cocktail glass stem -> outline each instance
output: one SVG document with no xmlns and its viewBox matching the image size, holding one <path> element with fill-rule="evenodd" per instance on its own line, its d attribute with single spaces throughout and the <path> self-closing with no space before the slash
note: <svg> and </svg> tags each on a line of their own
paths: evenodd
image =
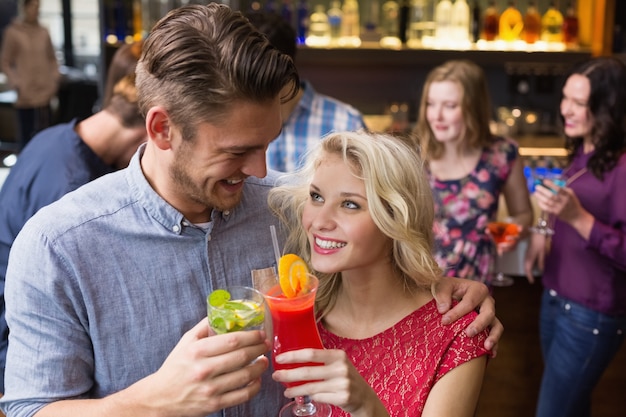
<svg viewBox="0 0 626 417">
<path fill-rule="evenodd" d="M 498 271 L 495 276 L 491 283 L 492 286 L 497 287 L 506 287 L 514 285 L 514 280 L 512 277 L 505 275 L 502 271 Z M 500 270 L 501 266 L 497 264 L 502 260 L 502 255 L 498 255 L 495 267 Z"/>
<path fill-rule="evenodd" d="M 330 417 L 331 413 L 330 405 L 326 404 L 313 402 L 309 396 L 300 396 L 295 398 L 295 401 L 288 404 L 282 408 L 279 417 Z"/>
<path fill-rule="evenodd" d="M 309 396 L 300 396 L 295 398 L 296 405 L 292 411 L 295 416 L 311 416 L 316 413 L 316 409 L 315 405 L 311 400 Z"/>
<path fill-rule="evenodd" d="M 539 218 L 538 217 L 537 224 L 529 230 L 533 231 L 531 232 L 538 233 L 544 235 L 550 235 L 554 234 L 554 232 L 552 228 L 550 228 L 548 222 L 546 212 L 542 211 Z"/>
<path fill-rule="evenodd" d="M 514 283 L 514 279 L 511 277 L 505 275 L 501 272 L 498 272 L 494 280 L 492 280 L 491 285 L 497 287 L 503 287 L 512 286 Z"/>
<path fill-rule="evenodd" d="M 492 266 L 494 269 L 491 270 L 492 274 L 495 269 L 499 269 L 498 263 L 502 258 L 501 251 L 497 249 L 511 238 L 517 238 L 521 230 L 519 226 L 514 223 L 514 218 L 508 217 L 502 221 L 495 221 L 487 223 L 487 230 L 493 242 L 496 246 L 496 260 Z M 511 286 L 514 282 L 513 278 L 506 276 L 500 271 L 495 274 L 495 278 L 490 282 L 492 286 L 500 287 Z"/>
</svg>

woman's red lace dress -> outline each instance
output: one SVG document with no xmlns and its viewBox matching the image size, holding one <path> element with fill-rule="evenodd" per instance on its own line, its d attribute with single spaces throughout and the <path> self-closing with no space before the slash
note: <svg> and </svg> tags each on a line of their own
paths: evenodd
<svg viewBox="0 0 626 417">
<path fill-rule="evenodd" d="M 436 302 L 432 300 L 385 331 L 368 339 L 356 340 L 339 337 L 329 332 L 320 323 L 319 330 L 324 346 L 329 349 L 340 349 L 345 351 L 359 372 L 375 391 L 392 417 L 402 416 L 413 417 L 421 416 L 428 394 L 435 383 L 450 370 L 463 363 L 489 353 L 483 346 L 488 333 L 485 331 L 473 338 L 466 336 L 464 330 L 475 317 L 476 313 L 469 314 L 449 325 L 441 325 L 441 317 L 436 308 Z M 337 407 L 333 407 L 333 417 L 350 415 Z"/>
</svg>

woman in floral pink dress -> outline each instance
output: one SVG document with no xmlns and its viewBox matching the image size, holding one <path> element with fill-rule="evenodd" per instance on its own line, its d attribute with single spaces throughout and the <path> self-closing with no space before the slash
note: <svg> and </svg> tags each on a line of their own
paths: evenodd
<svg viewBox="0 0 626 417">
<path fill-rule="evenodd" d="M 435 223 L 436 259 L 447 275 L 482 281 L 489 285 L 495 260 L 495 246 L 486 231 L 487 223 L 496 219 L 499 197 L 503 192 L 509 214 L 513 222 L 525 229 L 531 225 L 533 214 L 517 144 L 513 140 L 492 135 L 489 127 L 491 108 L 487 84 L 483 70 L 471 61 L 457 60 L 444 63 L 430 72 L 423 89 L 416 132 L 421 144 L 435 201 Z"/>
</svg>

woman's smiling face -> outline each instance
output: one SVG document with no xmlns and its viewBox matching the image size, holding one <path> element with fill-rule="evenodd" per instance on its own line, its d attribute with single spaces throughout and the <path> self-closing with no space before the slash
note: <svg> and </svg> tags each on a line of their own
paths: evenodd
<svg viewBox="0 0 626 417">
<path fill-rule="evenodd" d="M 587 140 L 591 140 L 591 133 L 594 122 L 593 117 L 589 109 L 588 103 L 590 95 L 591 88 L 589 79 L 585 76 L 580 74 L 573 74 L 567 80 L 563 88 L 563 94 L 560 106 L 560 110 L 564 120 L 564 130 L 566 135 L 570 137 L 582 137 Z"/>
<path fill-rule="evenodd" d="M 315 270 L 325 273 L 332 273 L 369 267 L 378 262 L 389 262 L 391 242 L 378 228 L 370 215 L 364 181 L 355 176 L 353 170 L 344 161 L 340 155 L 325 153 L 316 170 L 310 186 L 310 197 L 303 210 L 302 222 L 307 234 L 312 249 L 311 262 Z"/>
</svg>

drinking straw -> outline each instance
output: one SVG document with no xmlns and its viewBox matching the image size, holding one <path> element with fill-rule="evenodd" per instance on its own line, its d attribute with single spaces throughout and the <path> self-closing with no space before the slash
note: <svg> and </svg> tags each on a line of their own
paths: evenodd
<svg viewBox="0 0 626 417">
<path fill-rule="evenodd" d="M 280 257 L 280 252 L 277 238 L 276 229 L 274 225 L 270 225 L 270 229 L 272 240 L 275 255 L 276 261 L 276 269 L 278 270 L 279 261 Z"/>
</svg>

